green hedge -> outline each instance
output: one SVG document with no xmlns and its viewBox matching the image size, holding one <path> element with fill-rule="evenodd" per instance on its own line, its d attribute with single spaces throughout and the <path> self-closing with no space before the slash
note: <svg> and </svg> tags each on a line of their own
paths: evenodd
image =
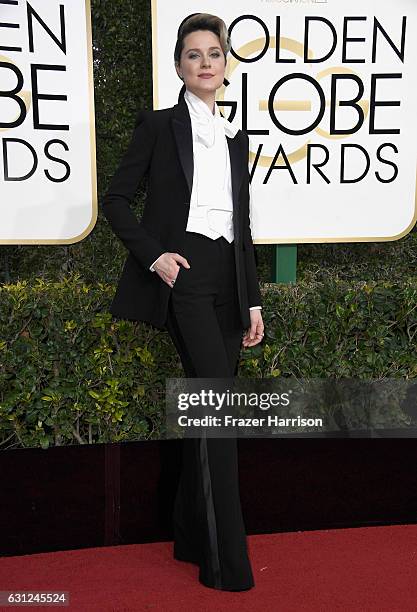
<svg viewBox="0 0 417 612">
<path fill-rule="evenodd" d="M 166 377 L 183 377 L 182 368 L 168 334 L 144 324 L 113 320 L 107 311 L 115 286 L 101 283 L 86 285 L 76 273 L 59 282 L 47 283 L 39 277 L 31 285 L 25 281 L 0 286 L 0 448 L 110 442 L 158 438 L 164 436 L 163 417 Z M 417 284 L 412 278 L 399 282 L 350 282 L 335 280 L 263 287 L 266 334 L 262 344 L 242 351 L 238 376 L 258 378 L 278 376 L 282 377 L 317 378 L 322 377 L 376 379 L 390 377 L 417 378 Z M 400 423 L 405 419 L 395 401 L 389 415 L 384 415 L 384 422 Z"/>
</svg>

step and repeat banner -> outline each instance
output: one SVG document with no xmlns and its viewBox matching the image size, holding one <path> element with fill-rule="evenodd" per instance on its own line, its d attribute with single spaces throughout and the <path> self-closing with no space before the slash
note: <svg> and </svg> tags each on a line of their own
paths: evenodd
<svg viewBox="0 0 417 612">
<path fill-rule="evenodd" d="M 217 91 L 217 101 L 224 115 L 249 134 L 250 147 L 252 235 L 256 243 L 342 242 L 395 240 L 410 232 L 417 219 L 416 176 L 417 148 L 417 119 L 416 104 L 417 82 L 417 2 L 413 0 L 380 1 L 374 0 L 243 0 L 237 4 L 214 0 L 197 7 L 194 0 L 152 0 L 154 109 L 164 108 L 176 104 L 181 84 L 174 68 L 173 53 L 178 26 L 186 16 L 199 10 L 219 15 L 229 27 L 232 43 L 226 75 L 227 84 Z"/>
<path fill-rule="evenodd" d="M 410 231 L 417 218 L 416 176 L 417 132 L 416 94 L 417 90 L 417 1 L 382 2 L 370 0 L 307 0 L 243 0 L 238 4 L 213 0 L 198 9 L 222 16 L 231 31 L 232 49 L 228 57 L 227 84 L 217 91 L 217 101 L 226 117 L 248 133 L 250 139 L 251 213 L 254 242 L 263 243 L 376 241 L 398 239 Z M 86 0 L 0 0 L 0 243 L 71 243 L 79 241 L 93 229 L 97 216 L 96 175 L 90 2 Z M 152 0 L 153 92 L 155 110 L 176 104 L 181 84 L 175 71 L 173 55 L 178 26 L 185 16 L 196 11 L 195 0 Z"/>
<path fill-rule="evenodd" d="M 94 227 L 97 217 L 97 201 L 91 22 L 90 0 L 0 0 L 0 244 L 74 243 L 88 235 Z"/>
</svg>

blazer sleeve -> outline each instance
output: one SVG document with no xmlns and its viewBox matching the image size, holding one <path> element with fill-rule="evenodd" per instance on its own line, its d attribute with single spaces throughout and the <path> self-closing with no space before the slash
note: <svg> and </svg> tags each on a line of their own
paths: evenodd
<svg viewBox="0 0 417 612">
<path fill-rule="evenodd" d="M 246 164 L 244 173 L 242 190 L 244 190 L 243 195 L 243 206 L 242 210 L 243 216 L 243 241 L 245 261 L 248 297 L 249 307 L 256 306 L 262 306 L 262 301 L 257 272 L 255 250 L 252 238 L 250 223 L 249 203 L 250 199 L 249 170 L 248 165 Z M 243 132 L 245 141 L 245 150 L 247 153 L 246 159 L 248 163 L 249 151 L 249 139 L 247 133 Z"/>
<path fill-rule="evenodd" d="M 157 239 L 150 235 L 138 220 L 131 207 L 132 203 L 141 180 L 149 168 L 156 136 L 152 121 L 152 111 L 145 111 L 141 110 L 137 116 L 133 133 L 129 144 L 102 200 L 102 210 L 113 231 L 119 238 L 141 266 L 148 270 L 151 265 L 162 253 L 166 252 Z"/>
</svg>

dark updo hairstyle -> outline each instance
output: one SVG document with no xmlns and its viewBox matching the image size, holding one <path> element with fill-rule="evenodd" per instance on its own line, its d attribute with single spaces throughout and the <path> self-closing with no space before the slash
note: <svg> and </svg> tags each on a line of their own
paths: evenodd
<svg viewBox="0 0 417 612">
<path fill-rule="evenodd" d="M 184 40 L 186 36 L 192 32 L 199 30 L 209 30 L 219 37 L 220 43 L 226 62 L 228 53 L 231 47 L 231 40 L 225 22 L 220 18 L 214 15 L 206 13 L 194 13 L 186 17 L 181 23 L 178 29 L 177 38 L 174 53 L 174 62 L 179 65 L 182 51 L 184 47 Z M 185 89 L 185 83 L 180 91 L 179 98 L 184 95 Z"/>
</svg>

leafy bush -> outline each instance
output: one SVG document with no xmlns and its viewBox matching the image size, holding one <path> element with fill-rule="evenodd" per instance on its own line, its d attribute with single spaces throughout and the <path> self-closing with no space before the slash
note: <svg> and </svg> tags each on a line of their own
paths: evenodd
<svg viewBox="0 0 417 612">
<path fill-rule="evenodd" d="M 70 275 L 61 281 L 49 282 L 37 277 L 31 285 L 26 280 L 0 286 L 0 442 L 1 448 L 111 442 L 164 437 L 165 378 L 183 376 L 182 367 L 168 334 L 143 323 L 114 320 L 107 310 L 115 287 L 105 283 L 85 284 L 78 274 Z M 318 378 L 322 377 L 376 379 L 390 377 L 417 378 L 417 285 L 414 281 L 369 283 L 326 279 L 321 282 L 300 283 L 296 285 L 271 284 L 263 286 L 265 337 L 261 344 L 241 352 L 239 375 L 248 378 L 281 377 Z M 398 406 L 393 405 L 392 419 L 401 418 Z"/>
</svg>

